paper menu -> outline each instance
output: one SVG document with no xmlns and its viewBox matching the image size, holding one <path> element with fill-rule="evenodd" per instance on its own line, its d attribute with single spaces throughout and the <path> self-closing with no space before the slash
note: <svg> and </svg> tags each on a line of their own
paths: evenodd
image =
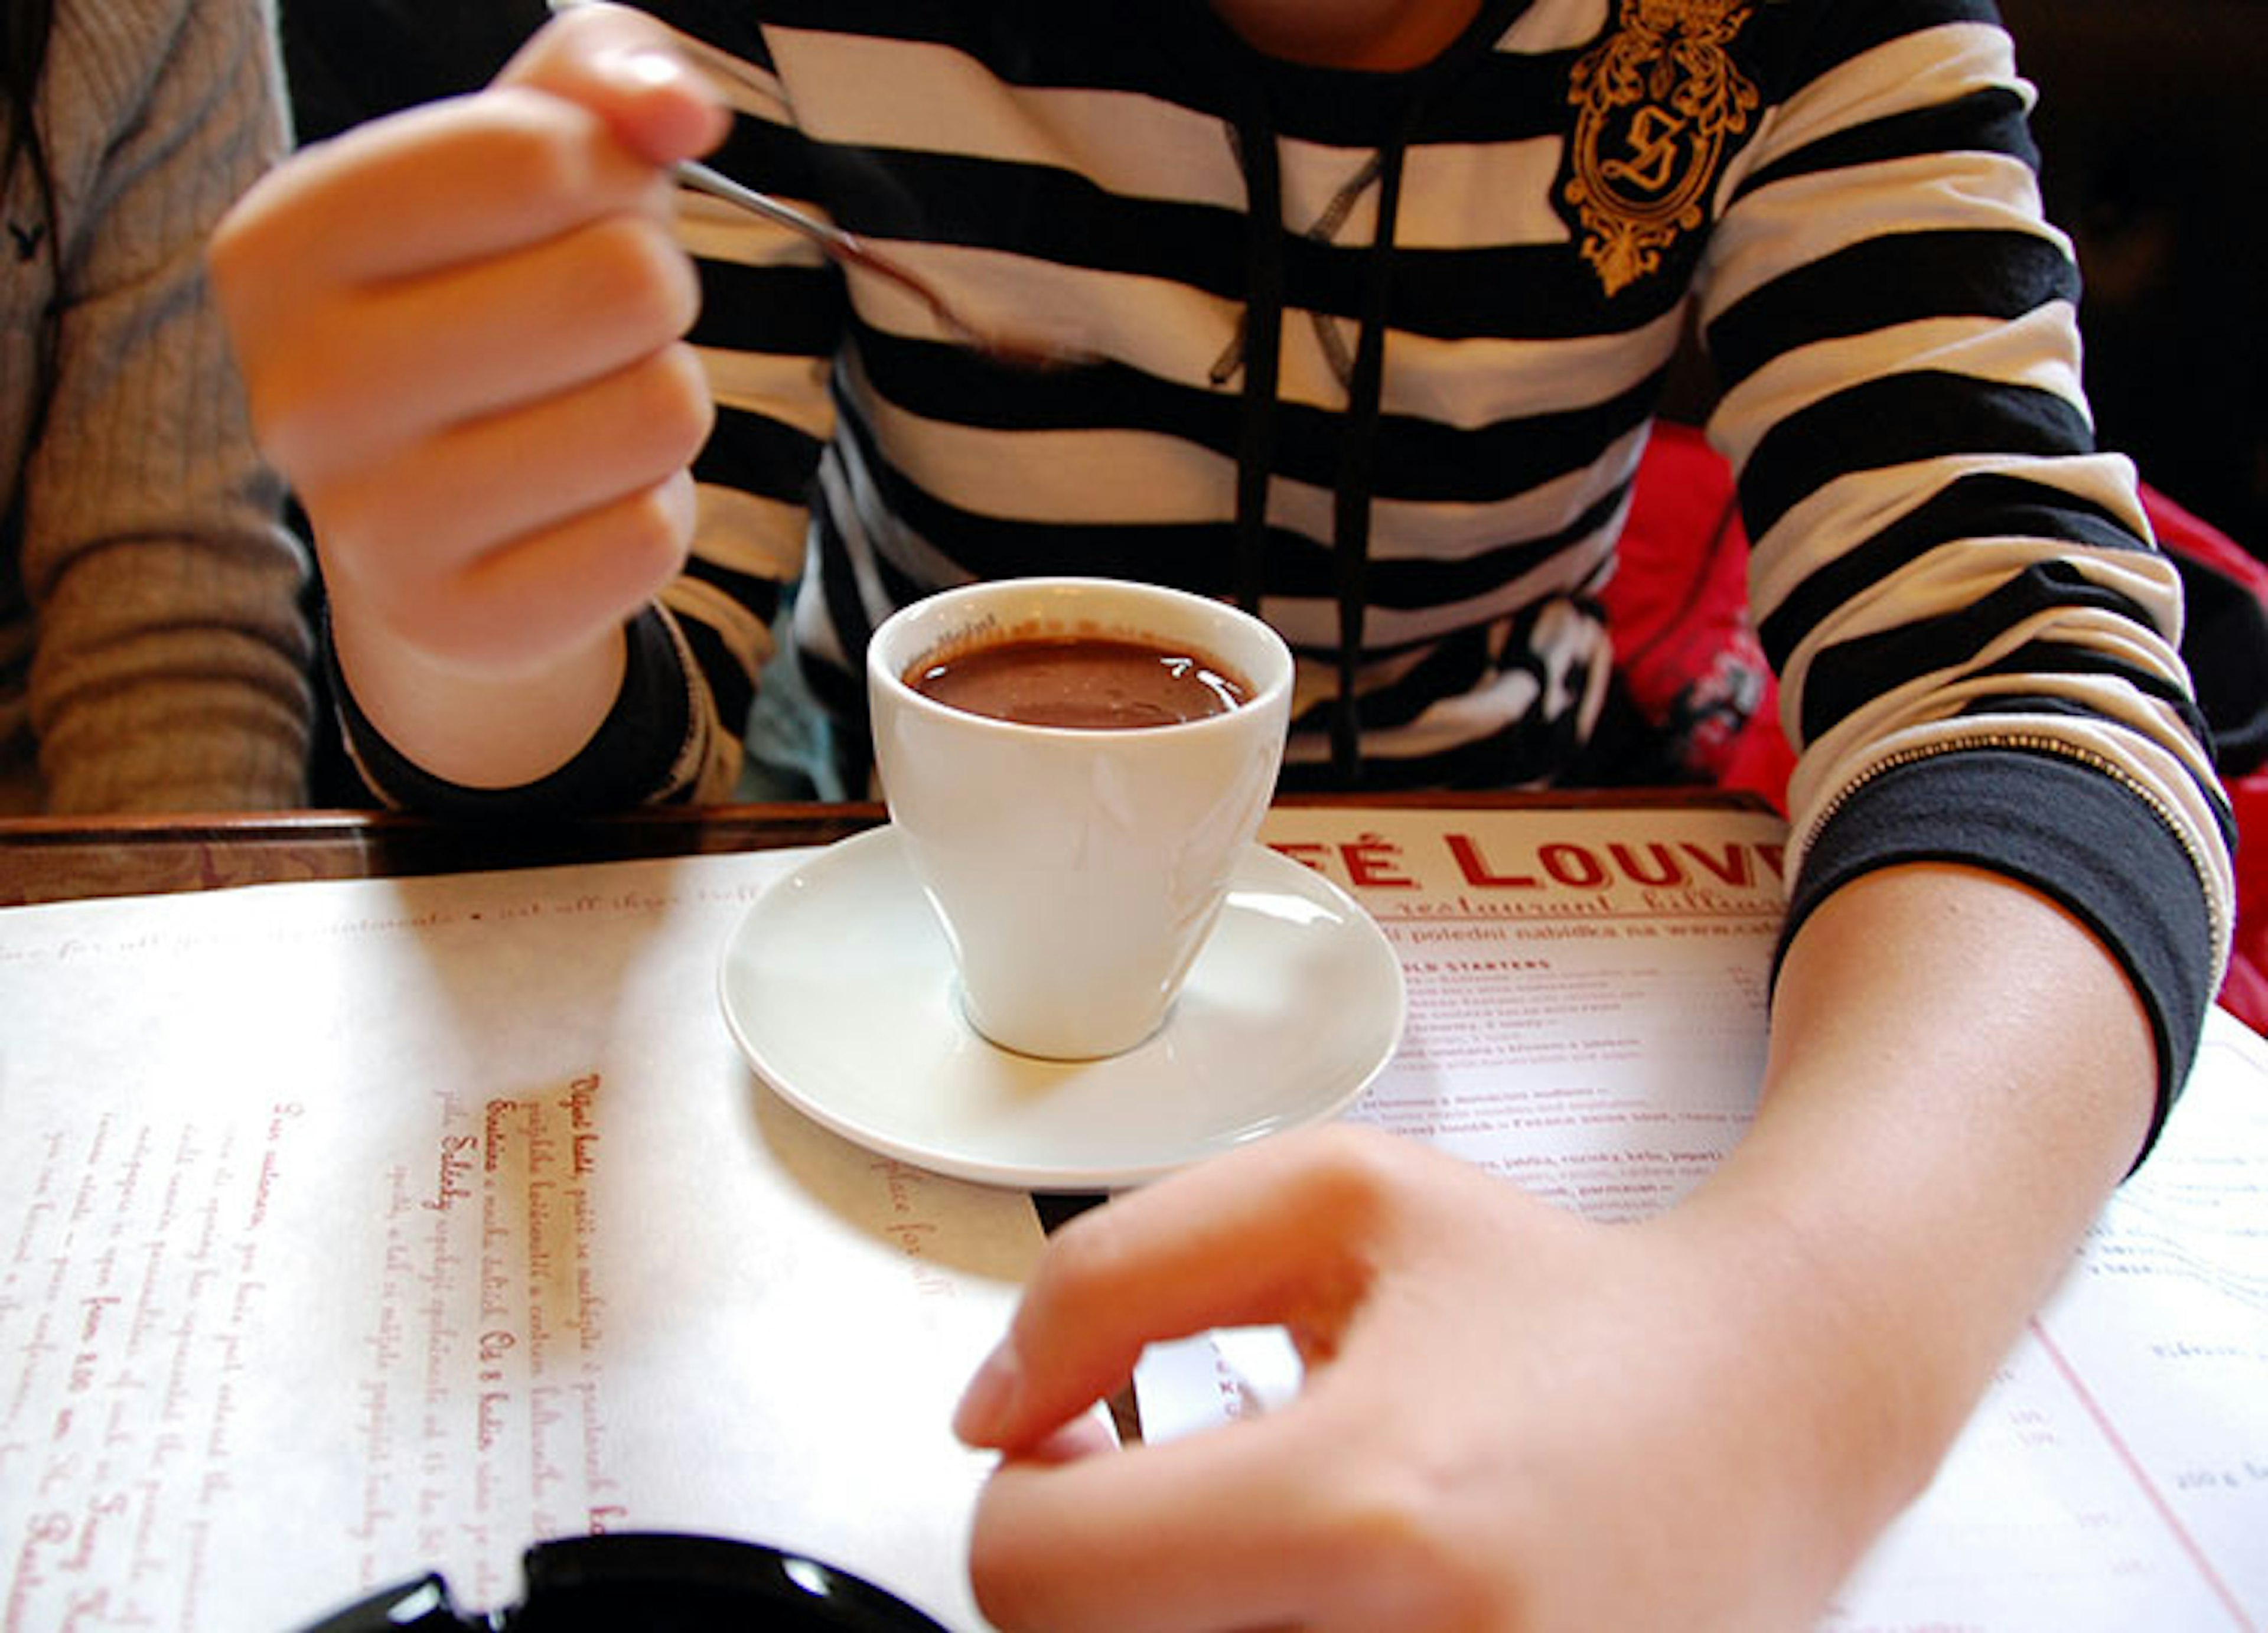
<svg viewBox="0 0 2268 1633">
<path fill-rule="evenodd" d="M 981 1628 L 964 1581 L 965 1524 L 986 1463 L 949 1437 L 953 1395 L 1002 1328 L 1042 1239 L 1028 1198 L 931 1176 L 859 1151 L 784 1108 L 743 1066 L 718 1011 L 717 960 L 734 922 L 792 852 L 409 881 L 309 884 L 12 910 L 0 916 L 0 1109 L 13 1154 L 0 1185 L 0 1552 L 9 1585 L 0 1629 L 144 1626 L 279 1633 L 372 1587 L 438 1566 L 468 1608 L 515 1596 L 519 1551 L 535 1536 L 637 1528 L 716 1531 L 799 1548 L 874 1578 L 955 1628 Z"/>
<path fill-rule="evenodd" d="M 1428 1140 L 1594 1217 L 1630 1217 L 1667 1207 L 1713 1166 L 1749 1122 L 1763 1072 L 1765 988 L 1780 917 L 1777 820 L 1703 806 L 1650 811 L 1361 812 L 1294 807 L 1272 813 L 1267 839 L 1329 872 L 1370 907 L 1405 963 L 1412 1017 L 1403 1050 L 1351 1114 Z M 2060 1289 L 2015 1349 L 1931 1489 L 1884 1537 L 1837 1599 L 1825 1633 L 2125 1633 L 2135 1628 L 2257 1629 L 2268 1624 L 2268 1045 L 2216 1011 L 2194 1078 L 2151 1160 L 2110 1202 Z M 1152 1350 L 1137 1373 L 1145 1435 L 1162 1439 L 1279 1404 L 1298 1390 L 1299 1364 L 1278 1332 L 1245 1330 Z"/>
<path fill-rule="evenodd" d="M 1025 1200 L 881 1164 L 814 1129 L 755 1088 L 716 1019 L 715 958 L 760 885 L 799 858 L 783 853 L 390 885 L 307 885 L 0 914 L 0 1628 L 149 1626 L 278 1632 L 375 1582 L 441 1565 L 467 1604 L 487 1604 L 535 1529 L 688 1526 L 800 1545 L 882 1580 L 955 1628 L 980 1628 L 961 1580 L 961 1536 L 981 1467 L 943 1432 L 953 1394 L 1000 1327 L 1040 1239 Z M 1410 968 L 1409 1044 L 1359 1110 L 1602 1214 L 1665 1206 L 1738 1135 L 1761 1072 L 1761 1000 L 1779 910 L 1776 822 L 1733 811 L 1353 812 L 1294 806 L 1272 814 L 1268 836 L 1365 899 Z M 2268 1063 L 2257 1040 L 2216 1015 L 2201 1070 L 2151 1165 L 2112 1203 L 2074 1275 L 2014 1355 L 1935 1487 L 1883 1541 L 1837 1604 L 1832 1633 L 2268 1626 L 2264 1509 Z M 1201 1359 L 1194 1386 L 1211 1422 L 1297 1382 L 1239 1372 L 1261 1343 Z M 1520 976 L 1562 982 L 1549 1011 L 1522 1008 Z M 1167 1401 L 1145 1367 L 1145 1427 L 1169 1432 Z"/>
<path fill-rule="evenodd" d="M 1763 1073 L 1764 1012 L 1772 949 L 1785 907 L 1783 824 L 1771 813 L 1720 808 L 1421 812 L 1289 807 L 1272 812 L 1263 838 L 1349 888 L 1375 917 L 1403 962 L 1410 1017 L 1397 1056 L 1350 1115 L 1438 1145 L 1596 1217 L 1629 1217 L 1665 1207 L 1715 1166 L 1748 1123 Z"/>
</svg>

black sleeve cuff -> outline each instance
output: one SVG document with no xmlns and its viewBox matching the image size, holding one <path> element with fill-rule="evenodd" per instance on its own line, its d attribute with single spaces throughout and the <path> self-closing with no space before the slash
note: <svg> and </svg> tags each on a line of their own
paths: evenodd
<svg viewBox="0 0 2268 1633">
<path fill-rule="evenodd" d="M 1796 881 L 1778 950 L 1781 955 L 1812 909 L 1838 887 L 1863 873 L 1905 862 L 1946 862 L 1975 865 L 2019 880 L 2063 906 L 2090 928 L 2121 965 L 2146 1008 L 2154 1034 L 2159 1074 L 2155 1111 L 2141 1154 L 2146 1155 L 2190 1070 L 2213 994 L 2215 949 L 2211 912 L 2197 871 L 2176 835 L 2140 800 L 2097 772 L 2049 754 L 1977 748 L 1943 754 L 1883 773 L 1865 784 L 1820 830 Z"/>
<path fill-rule="evenodd" d="M 651 801 L 666 784 L 690 729 L 692 704 L 678 650 L 660 614 L 651 607 L 626 626 L 626 666 L 622 686 L 613 707 L 586 745 L 566 764 L 533 783 L 501 789 L 472 789 L 434 776 L 404 757 L 378 732 L 348 690 L 327 639 L 324 654 L 348 746 L 363 776 L 376 790 L 408 808 L 453 820 L 481 822 L 576 816 L 632 808 Z"/>
</svg>

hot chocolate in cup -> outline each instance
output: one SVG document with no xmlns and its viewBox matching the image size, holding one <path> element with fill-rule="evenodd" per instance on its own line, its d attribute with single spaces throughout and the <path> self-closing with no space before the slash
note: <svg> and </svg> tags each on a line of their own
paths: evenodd
<svg viewBox="0 0 2268 1633">
<path fill-rule="evenodd" d="M 1104 1057 L 1138 1046 L 1159 1029 L 1219 915 L 1237 862 L 1255 839 L 1275 787 L 1288 725 L 1294 664 L 1270 627 L 1224 602 L 1131 581 L 1061 577 L 1002 580 L 944 591 L 896 612 L 873 635 L 865 662 L 878 771 L 893 823 L 951 948 L 962 1011 L 976 1032 L 1005 1048 L 1057 1060 Z"/>
</svg>

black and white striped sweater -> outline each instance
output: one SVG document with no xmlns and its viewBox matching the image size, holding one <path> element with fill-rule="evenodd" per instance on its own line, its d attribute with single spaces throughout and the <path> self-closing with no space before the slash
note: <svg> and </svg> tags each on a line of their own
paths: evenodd
<svg viewBox="0 0 2268 1633">
<path fill-rule="evenodd" d="M 1255 54 L 1195 0 L 647 0 L 696 45 L 738 114 L 718 166 L 827 215 L 918 270 L 973 313 L 1091 355 L 1093 365 L 1028 373 L 984 361 L 897 285 L 821 261 L 803 242 L 688 196 L 682 221 L 706 289 L 698 327 L 721 416 L 696 471 L 703 501 L 695 566 L 636 632 L 639 673 L 583 761 L 531 797 L 690 797 L 725 786 L 780 583 L 799 576 L 793 637 L 812 688 L 855 723 L 865 635 L 895 606 L 972 577 L 1080 571 L 1154 578 L 1257 605 L 1300 654 L 1303 679 L 1287 780 L 1384 787 L 1543 782 L 1578 754 L 1599 707 L 1609 653 L 1595 606 L 1666 371 L 1697 323 L 1722 392 L 1709 431 L 1736 467 L 1753 555 L 1752 602 L 1801 757 L 1791 792 L 1800 873 L 1792 921 L 1852 873 L 1915 856 L 1970 861 L 2033 882 L 2095 924 L 2152 999 L 2167 1078 L 2176 1079 L 2217 980 L 2231 918 L 2228 820 L 2179 659 L 2177 577 L 2149 542 L 2128 462 L 2096 451 L 2079 382 L 2078 281 L 2066 240 L 2040 218 L 2027 87 L 1984 0 L 1487 0 L 1473 28 L 1432 65 L 1402 75 L 1300 68 Z M 448 802 L 396 764 L 397 795 Z"/>
</svg>

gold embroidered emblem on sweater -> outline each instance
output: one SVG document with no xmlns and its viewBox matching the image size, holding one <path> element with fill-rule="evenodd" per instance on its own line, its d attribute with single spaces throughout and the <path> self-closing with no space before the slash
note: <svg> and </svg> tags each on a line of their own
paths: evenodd
<svg viewBox="0 0 2268 1633">
<path fill-rule="evenodd" d="M 1585 231 L 1580 250 L 1609 296 L 1658 268 L 1665 248 L 1703 223 L 1702 197 L 1714 179 L 1729 138 L 1745 129 L 1759 95 L 1733 64 L 1728 47 L 1751 10 L 1735 0 L 1620 0 L 1618 26 L 1576 63 L 1569 99 L 1579 109 L 1567 199 L 1579 213 Z"/>
</svg>

